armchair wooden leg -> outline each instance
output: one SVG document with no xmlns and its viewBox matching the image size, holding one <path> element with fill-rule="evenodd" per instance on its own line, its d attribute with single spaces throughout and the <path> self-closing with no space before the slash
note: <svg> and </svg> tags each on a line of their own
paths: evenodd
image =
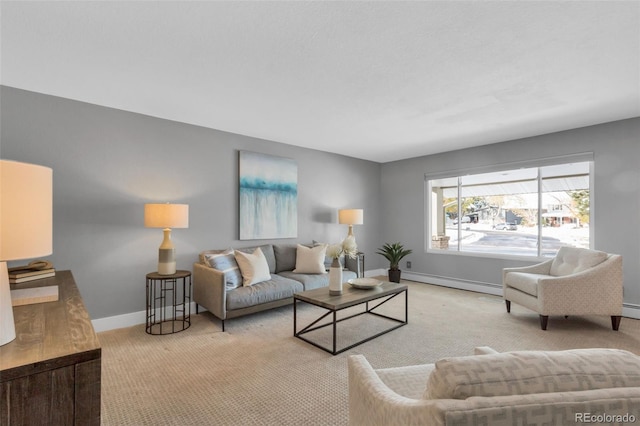
<svg viewBox="0 0 640 426">
<path fill-rule="evenodd" d="M 199 314 L 199 306 L 196 302 L 195 306 L 196 314 Z"/>
<path fill-rule="evenodd" d="M 615 331 L 618 331 L 619 329 L 620 324 L 622 316 L 611 316 L 612 329 Z"/>
<path fill-rule="evenodd" d="M 547 328 L 548 320 L 548 316 L 542 315 L 539 316 L 540 320 L 540 325 L 542 330 L 546 330 Z"/>
<path fill-rule="evenodd" d="M 505 300 L 507 313 L 510 313 L 511 306 L 511 302 L 509 300 Z"/>
</svg>

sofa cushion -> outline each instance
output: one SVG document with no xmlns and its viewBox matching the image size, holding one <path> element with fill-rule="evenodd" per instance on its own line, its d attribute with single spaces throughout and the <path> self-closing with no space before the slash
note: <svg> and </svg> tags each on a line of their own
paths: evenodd
<svg viewBox="0 0 640 426">
<path fill-rule="evenodd" d="M 301 274 L 322 274 L 326 273 L 324 263 L 327 246 L 322 244 L 313 247 L 309 247 L 298 244 L 297 247 L 295 268 L 293 272 Z"/>
<path fill-rule="evenodd" d="M 297 245 L 293 244 L 274 244 L 273 247 L 275 258 L 275 273 L 279 273 L 283 271 L 291 271 L 295 269 L 296 261 L 297 249 Z"/>
<path fill-rule="evenodd" d="M 253 253 L 256 248 L 260 248 L 267 261 L 269 268 L 269 273 L 275 273 L 276 265 L 276 261 L 275 256 L 274 249 L 272 244 L 264 244 L 266 245 L 255 246 L 243 248 L 239 248 L 235 250 L 237 250 L 246 253 Z"/>
<path fill-rule="evenodd" d="M 299 292 L 304 290 L 302 284 L 293 280 L 273 274 L 270 280 L 264 281 L 250 286 L 240 287 L 228 292 L 227 293 L 226 306 L 228 311 L 244 308 L 292 297 L 295 292 Z"/>
<path fill-rule="evenodd" d="M 243 286 L 248 286 L 271 279 L 271 276 L 269 270 L 269 266 L 265 257 L 260 248 L 258 246 L 253 253 L 247 253 L 237 250 L 234 253 L 243 278 Z"/>
<path fill-rule="evenodd" d="M 559 250 L 550 267 L 550 274 L 553 276 L 564 276 L 569 275 L 583 271 L 593 267 L 607 259 L 607 253 L 600 251 L 572 247 L 562 246 Z"/>
<path fill-rule="evenodd" d="M 329 274 L 300 274 L 290 271 L 284 271 L 277 275 L 295 280 L 299 282 L 304 286 L 304 290 L 309 290 L 322 287 L 327 287 L 329 284 Z M 343 282 L 357 277 L 356 273 L 352 271 L 347 270 L 343 270 Z"/>
<path fill-rule="evenodd" d="M 564 351 L 525 351 L 452 358 L 447 358 L 437 361 L 435 369 L 429 377 L 425 392 L 425 399 L 464 399 L 474 396 L 499 396 L 572 391 L 640 386 L 640 357 L 626 351 L 613 349 L 576 349 Z"/>
<path fill-rule="evenodd" d="M 225 284 L 227 290 L 233 289 L 242 286 L 243 281 L 241 273 L 235 258 L 233 249 L 227 249 L 227 250 L 215 253 L 208 252 L 202 254 L 205 263 L 211 267 L 224 273 Z"/>
</svg>

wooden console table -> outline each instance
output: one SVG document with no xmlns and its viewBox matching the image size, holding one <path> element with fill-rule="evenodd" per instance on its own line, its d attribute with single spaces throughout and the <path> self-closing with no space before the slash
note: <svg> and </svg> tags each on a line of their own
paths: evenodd
<svg viewBox="0 0 640 426">
<path fill-rule="evenodd" d="M 56 276 L 18 285 L 14 288 L 25 288 L 59 285 L 59 301 L 13 307 L 17 339 L 0 347 L 0 425 L 100 425 L 100 415 L 101 347 L 71 272 L 67 271 L 57 271 Z"/>
</svg>

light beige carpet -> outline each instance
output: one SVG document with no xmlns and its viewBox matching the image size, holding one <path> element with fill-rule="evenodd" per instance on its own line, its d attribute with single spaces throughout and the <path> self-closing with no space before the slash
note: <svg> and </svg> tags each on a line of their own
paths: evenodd
<svg viewBox="0 0 640 426">
<path fill-rule="evenodd" d="M 364 354 L 375 368 L 381 368 L 434 362 L 441 357 L 471 355 L 475 346 L 490 346 L 499 351 L 522 350 L 553 350 L 594 347 L 622 348 L 640 354 L 640 321 L 623 318 L 619 332 L 612 331 L 609 317 L 550 317 L 548 331 L 540 330 L 537 314 L 513 304 L 511 314 L 507 314 L 501 298 L 487 295 L 409 282 L 409 324 L 366 343 L 334 356 L 293 337 L 293 310 L 290 306 L 227 321 L 226 332 L 221 333 L 220 322 L 208 313 L 193 315 L 191 328 L 177 334 L 161 336 L 146 335 L 143 325 L 99 333 L 102 349 L 102 425 L 345 425 L 348 421 L 347 357 L 351 354 Z M 343 347 L 349 342 L 385 325 L 363 316 L 340 323 L 338 346 Z M 299 327 L 325 312 L 308 305 L 299 304 Z M 385 305 L 386 313 L 403 315 L 401 299 Z M 330 344 L 330 335 L 323 330 L 312 336 L 324 344 Z"/>
</svg>

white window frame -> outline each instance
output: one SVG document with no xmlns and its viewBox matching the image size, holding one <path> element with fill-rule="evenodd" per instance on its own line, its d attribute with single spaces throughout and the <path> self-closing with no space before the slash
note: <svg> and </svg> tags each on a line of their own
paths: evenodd
<svg viewBox="0 0 640 426">
<path fill-rule="evenodd" d="M 432 248 L 432 236 L 436 234 L 432 228 L 432 217 L 431 200 L 432 194 L 431 181 L 439 179 L 454 178 L 458 179 L 458 211 L 460 215 L 462 201 L 460 180 L 461 176 L 514 170 L 522 168 L 533 168 L 582 162 L 589 162 L 589 195 L 590 207 L 589 244 L 590 248 L 595 247 L 594 231 L 595 217 L 595 207 L 594 174 L 595 166 L 593 151 L 581 153 L 523 161 L 511 162 L 472 168 L 450 170 L 445 172 L 425 173 L 424 178 L 424 223 L 425 227 L 424 248 L 425 253 L 456 256 L 479 257 L 501 259 L 534 260 L 538 261 L 550 259 L 540 256 L 540 249 L 538 249 L 538 256 L 510 255 L 499 253 L 481 253 L 470 251 L 450 250 Z M 538 247 L 540 247 L 542 236 L 540 219 L 538 225 Z M 542 197 L 538 195 L 538 216 L 542 210 Z M 538 172 L 538 193 L 540 193 L 542 186 L 540 181 L 542 178 Z M 458 241 L 460 241 L 461 226 L 458 222 Z"/>
</svg>

